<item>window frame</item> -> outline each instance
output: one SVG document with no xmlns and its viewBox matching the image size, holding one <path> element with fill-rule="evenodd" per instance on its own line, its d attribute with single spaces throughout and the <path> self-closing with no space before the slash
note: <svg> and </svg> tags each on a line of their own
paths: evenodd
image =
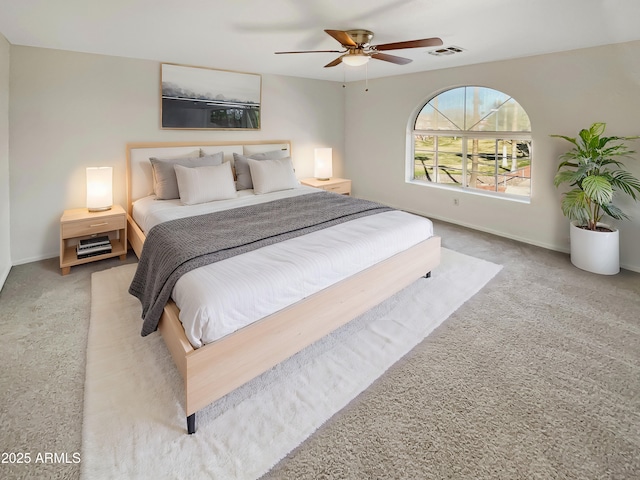
<svg viewBox="0 0 640 480">
<path fill-rule="evenodd" d="M 468 194 L 486 196 L 525 203 L 530 203 L 533 193 L 533 184 L 532 179 L 534 151 L 531 131 L 497 131 L 482 130 L 478 131 L 468 130 L 428 130 L 415 128 L 420 114 L 427 105 L 440 95 L 448 91 L 463 88 L 486 88 L 507 95 L 503 92 L 492 88 L 476 85 L 463 85 L 443 90 L 436 94 L 431 96 L 416 109 L 410 119 L 408 135 L 408 151 L 406 167 L 406 183 L 410 183 L 435 188 L 439 188 Z M 468 186 L 468 164 L 471 160 L 467 147 L 469 139 L 489 139 L 497 141 L 504 140 L 516 140 L 527 142 L 529 146 L 530 175 L 529 180 L 529 195 L 527 196 L 504 192 L 487 190 Z M 462 139 L 462 185 L 455 185 L 426 180 L 416 179 L 415 174 L 416 159 L 415 155 L 416 139 L 417 135 L 435 137 L 457 137 Z M 497 186 L 500 175 L 498 171 L 493 174 Z M 463 113 L 466 118 L 466 89 L 465 92 L 465 109 Z M 513 99 L 522 107 L 516 99 L 509 95 L 509 99 Z M 529 115 L 523 109 L 525 114 L 531 123 Z M 499 159 L 496 158 L 495 163 L 497 169 Z M 433 168 L 438 168 L 436 163 Z"/>
</svg>

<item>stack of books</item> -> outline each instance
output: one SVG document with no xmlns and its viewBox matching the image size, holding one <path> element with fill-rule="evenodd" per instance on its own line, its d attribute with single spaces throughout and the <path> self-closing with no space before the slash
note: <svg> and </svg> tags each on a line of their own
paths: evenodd
<svg viewBox="0 0 640 480">
<path fill-rule="evenodd" d="M 112 252 L 112 247 L 108 236 L 101 236 L 99 237 L 93 237 L 88 239 L 80 240 L 77 246 L 77 258 L 80 259 Z"/>
</svg>

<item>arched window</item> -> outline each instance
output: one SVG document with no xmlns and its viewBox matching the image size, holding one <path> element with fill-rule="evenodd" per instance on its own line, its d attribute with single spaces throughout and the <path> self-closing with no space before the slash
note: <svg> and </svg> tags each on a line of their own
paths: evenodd
<svg viewBox="0 0 640 480">
<path fill-rule="evenodd" d="M 519 103 L 507 94 L 485 87 L 466 86 L 447 90 L 434 97 L 421 108 L 415 120 L 413 132 L 413 153 L 407 178 L 412 182 L 473 190 L 520 199 L 529 198 L 531 193 L 531 168 L 532 156 L 531 129 L 529 117 Z"/>
</svg>

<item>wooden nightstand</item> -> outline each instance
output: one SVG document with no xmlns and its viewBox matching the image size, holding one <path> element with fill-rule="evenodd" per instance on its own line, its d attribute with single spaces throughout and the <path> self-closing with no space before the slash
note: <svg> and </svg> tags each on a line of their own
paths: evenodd
<svg viewBox="0 0 640 480">
<path fill-rule="evenodd" d="M 60 220 L 60 266 L 62 275 L 69 274 L 71 266 L 78 265 L 117 256 L 122 260 L 126 260 L 127 246 L 126 213 L 120 205 L 114 205 L 110 210 L 98 212 L 90 212 L 85 208 L 65 210 Z M 99 236 L 108 236 L 112 248 L 111 252 L 78 259 L 76 252 L 76 248 L 80 240 L 92 238 Z"/>
<path fill-rule="evenodd" d="M 346 195 L 351 195 L 351 180 L 340 178 L 335 177 L 328 180 L 319 180 L 315 178 L 306 178 L 301 180 L 301 183 L 304 185 L 310 186 Z"/>
</svg>

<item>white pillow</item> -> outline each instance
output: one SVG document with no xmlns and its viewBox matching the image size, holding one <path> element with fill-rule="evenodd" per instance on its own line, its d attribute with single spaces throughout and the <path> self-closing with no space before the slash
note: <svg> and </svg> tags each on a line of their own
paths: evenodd
<svg viewBox="0 0 640 480">
<path fill-rule="evenodd" d="M 286 158 L 270 160 L 262 160 L 248 159 L 253 185 L 254 193 L 259 194 L 263 194 L 283 190 L 293 189 L 299 187 L 299 183 L 295 175 L 291 158 L 286 156 Z"/>
<path fill-rule="evenodd" d="M 215 166 L 189 167 L 178 165 L 174 165 L 181 202 L 186 205 L 191 205 L 225 199 L 235 198 L 237 195 L 230 162 L 224 162 L 223 164 Z"/>
</svg>

